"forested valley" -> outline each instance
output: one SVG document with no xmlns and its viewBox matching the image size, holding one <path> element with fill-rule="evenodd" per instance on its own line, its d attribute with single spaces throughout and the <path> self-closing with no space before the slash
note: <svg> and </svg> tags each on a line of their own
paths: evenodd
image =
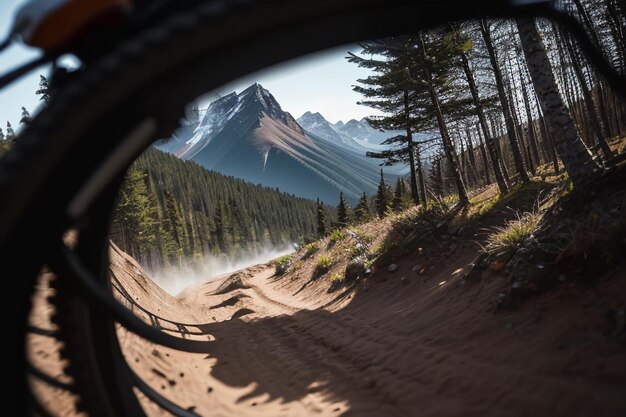
<svg viewBox="0 0 626 417">
<path fill-rule="evenodd" d="M 201 262 L 204 256 L 221 254 L 228 256 L 269 246 L 293 244 L 310 238 L 315 232 L 317 206 L 314 202 L 282 193 L 278 190 L 251 184 L 241 180 L 208 171 L 194 162 L 184 161 L 164 152 L 151 148 L 138 158 L 128 172 L 120 190 L 111 228 L 111 238 L 118 246 L 151 269 Z"/>
</svg>

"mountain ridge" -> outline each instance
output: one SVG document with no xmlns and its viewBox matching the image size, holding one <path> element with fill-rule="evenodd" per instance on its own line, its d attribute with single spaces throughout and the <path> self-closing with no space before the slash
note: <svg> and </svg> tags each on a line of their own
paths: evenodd
<svg viewBox="0 0 626 417">
<path fill-rule="evenodd" d="M 371 194 L 375 192 L 379 179 L 378 162 L 365 156 L 366 149 L 344 136 L 349 144 L 330 139 L 306 130 L 291 114 L 283 110 L 273 95 L 259 84 L 255 83 L 241 92 L 228 94 L 211 103 L 204 116 L 195 123 L 185 124 L 170 140 L 158 142 L 157 147 L 186 160 L 193 160 L 208 169 L 256 183 L 277 188 L 301 197 L 313 199 L 318 198 L 328 203 L 335 204 L 341 191 L 352 204 L 365 192 Z M 388 181 L 395 181 L 396 175 L 389 174 Z"/>
</svg>

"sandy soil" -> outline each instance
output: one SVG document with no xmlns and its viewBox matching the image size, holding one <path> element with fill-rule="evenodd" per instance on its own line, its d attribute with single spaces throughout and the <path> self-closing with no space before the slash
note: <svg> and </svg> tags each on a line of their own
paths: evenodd
<svg viewBox="0 0 626 417">
<path fill-rule="evenodd" d="M 314 281 L 295 276 L 275 277 L 269 266 L 255 266 L 223 280 L 190 288 L 175 298 L 154 286 L 132 259 L 114 248 L 112 271 L 116 280 L 134 301 L 133 311 L 148 321 L 167 329 L 201 334 L 192 337 L 210 341 L 210 354 L 188 354 L 153 345 L 120 328 L 118 333 L 128 362 L 153 387 L 182 406 L 205 416 L 508 416 L 623 416 L 626 412 L 626 354 L 623 336 L 606 336 L 612 331 L 606 317 L 607 311 L 626 307 L 626 267 L 617 270 L 593 288 L 565 283 L 553 291 L 531 299 L 518 311 L 499 312 L 495 306 L 503 277 L 493 273 L 476 284 L 462 280 L 463 271 L 477 253 L 473 242 L 460 242 L 456 253 L 420 259 L 415 253 L 398 260 L 399 271 L 379 273 L 366 284 L 328 294 L 328 282 L 322 279 Z M 31 335 L 30 355 L 37 367 L 64 381 L 52 338 Z M 34 382 L 45 403 L 58 415 L 74 415 L 71 394 Z M 32 322 L 40 328 L 50 328 L 43 296 L 48 291 L 44 281 L 39 291 Z M 141 400 L 150 416 L 167 415 L 145 398 Z M 428 265 L 426 273 L 413 272 L 415 264 Z"/>
</svg>

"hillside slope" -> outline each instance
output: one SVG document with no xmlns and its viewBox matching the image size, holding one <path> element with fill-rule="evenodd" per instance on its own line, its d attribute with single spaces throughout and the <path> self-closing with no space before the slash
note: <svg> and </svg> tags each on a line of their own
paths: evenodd
<svg viewBox="0 0 626 417">
<path fill-rule="evenodd" d="M 283 110 L 271 93 L 257 83 L 238 94 L 232 93 L 213 102 L 195 128 L 187 126 L 176 134 L 170 141 L 161 141 L 157 146 L 183 159 L 194 161 L 208 169 L 270 187 L 276 187 L 286 192 L 310 199 L 320 198 L 331 205 L 338 201 L 339 192 L 343 192 L 349 201 L 356 202 L 363 192 L 374 193 L 378 182 L 377 162 L 366 157 L 364 149 L 359 149 L 313 134 L 307 134 L 293 117 Z M 395 181 L 396 175 L 390 175 L 387 181 Z"/>
<path fill-rule="evenodd" d="M 516 307 L 503 303 L 519 288 L 497 260 L 475 276 L 477 262 L 488 237 L 517 217 L 511 206 L 521 211 L 531 210 L 539 197 L 542 213 L 567 191 L 557 178 L 514 189 L 510 196 L 499 199 L 493 186 L 475 195 L 468 211 L 458 211 L 441 202 L 425 208 L 416 208 L 336 233 L 295 253 L 289 260 L 280 259 L 281 275 L 270 264 L 252 267 L 218 281 L 191 287 L 175 298 L 159 290 L 131 258 L 112 248 L 114 277 L 135 303 L 158 317 L 161 328 L 198 332 L 209 341 L 208 355 L 187 354 L 152 345 L 120 329 L 118 333 L 126 357 L 132 368 L 162 394 L 201 415 L 284 416 L 512 416 L 622 416 L 626 408 L 626 325 L 619 320 L 626 306 L 626 265 L 623 257 L 615 259 L 592 283 L 579 284 L 576 271 L 562 265 L 555 286 L 526 295 Z M 71 397 L 57 397 L 51 404 L 71 416 Z M 40 343 L 33 352 L 41 366 L 50 366 L 54 354 L 47 359 L 35 352 L 44 350 Z M 163 415 L 154 405 L 142 399 L 149 416 Z M 354 259 L 362 261 L 364 268 L 348 274 Z M 626 204 L 620 205 L 616 215 L 626 219 Z M 610 203 L 626 200 L 626 193 L 621 192 Z M 144 311 L 138 315 L 151 323 Z"/>
</svg>

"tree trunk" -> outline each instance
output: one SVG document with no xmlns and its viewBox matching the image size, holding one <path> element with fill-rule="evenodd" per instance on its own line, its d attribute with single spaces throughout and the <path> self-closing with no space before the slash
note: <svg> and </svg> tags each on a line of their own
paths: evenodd
<svg viewBox="0 0 626 417">
<path fill-rule="evenodd" d="M 503 79 L 497 59 L 490 32 L 489 25 L 485 19 L 480 19 L 480 25 L 481 31 L 486 45 L 495 78 L 498 94 L 501 104 L 505 120 L 508 138 L 510 142 L 516 168 L 520 176 L 520 180 L 524 183 L 530 182 L 521 153 L 517 136 L 515 132 L 515 126 L 509 108 L 509 103 L 506 94 Z"/>
<path fill-rule="evenodd" d="M 408 148 L 408 152 L 410 167 L 410 178 L 411 196 L 413 201 L 415 205 L 419 205 L 419 198 L 416 180 L 416 171 L 411 127 L 409 122 L 410 118 L 409 95 L 408 91 L 404 91 L 404 109 L 406 121 L 406 129 Z"/>
<path fill-rule="evenodd" d="M 477 168 L 472 138 L 469 127 L 466 127 L 466 142 L 469 161 L 469 169 L 474 185 L 478 185 L 479 181 L 477 173 Z"/>
<path fill-rule="evenodd" d="M 538 141 L 536 133 L 534 126 L 534 122 L 532 112 L 530 105 L 529 97 L 525 80 L 523 74 L 520 61 L 518 59 L 518 68 L 520 76 L 521 82 L 522 93 L 524 104 L 527 120 L 529 135 L 530 146 L 536 162 L 538 166 L 542 163 L 540 154 L 539 153 Z"/>
<path fill-rule="evenodd" d="M 481 158 L 483 163 L 485 179 L 487 185 L 491 184 L 491 178 L 490 174 L 488 158 L 486 150 L 486 146 L 483 141 L 481 133 L 480 126 L 477 126 L 476 130 L 479 141 L 480 150 Z M 502 194 L 502 189 L 501 192 Z"/>
<path fill-rule="evenodd" d="M 426 205 L 428 201 L 426 189 L 425 178 L 422 161 L 421 160 L 421 152 L 419 142 L 415 146 L 415 151 L 417 166 L 418 181 L 421 203 Z"/>
<path fill-rule="evenodd" d="M 444 150 L 456 185 L 460 205 L 469 205 L 469 199 L 466 188 L 459 169 L 459 162 L 453 145 L 449 133 L 441 107 L 440 100 L 432 82 L 432 76 L 428 65 L 425 47 L 420 33 L 417 37 L 418 43 L 424 59 L 424 72 L 426 76 L 426 82 L 431 102 L 434 108 L 437 121 L 443 144 Z"/>
<path fill-rule="evenodd" d="M 566 38 L 567 48 L 572 58 L 572 66 L 581 88 L 583 97 L 587 111 L 587 115 L 586 120 L 591 122 L 592 131 L 595 133 L 595 143 L 599 145 L 603 153 L 605 159 L 609 159 L 614 156 L 606 140 L 609 136 L 604 120 L 600 117 L 600 113 L 596 101 L 595 101 L 590 88 L 591 84 L 587 85 L 583 72 L 580 57 L 574 47 L 571 40 Z"/>
<path fill-rule="evenodd" d="M 556 148 L 575 187 L 579 187 L 595 177 L 599 168 L 593 160 L 590 153 L 581 140 L 577 132 L 571 117 L 566 110 L 558 89 L 543 43 L 532 19 L 518 19 L 517 24 L 530 73 L 549 129 L 555 141 Z"/>
<path fill-rule="evenodd" d="M 478 117 L 480 126 L 491 157 L 495 177 L 501 194 L 507 194 L 509 190 L 508 185 L 503 173 L 502 162 L 499 157 L 493 137 L 489 131 L 483 105 L 480 99 L 474 76 L 469 65 L 469 61 L 465 53 L 461 51 L 461 58 L 465 74 L 476 109 L 476 113 Z M 488 183 L 490 183 L 489 172 L 485 154 L 484 159 L 485 167 Z"/>
</svg>

